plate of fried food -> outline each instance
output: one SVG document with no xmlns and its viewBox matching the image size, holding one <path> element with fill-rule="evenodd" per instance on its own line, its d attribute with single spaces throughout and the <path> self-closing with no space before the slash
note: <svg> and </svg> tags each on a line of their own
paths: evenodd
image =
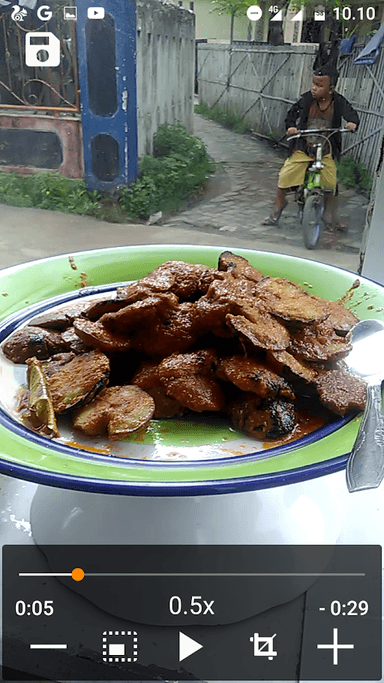
<svg viewBox="0 0 384 683">
<path fill-rule="evenodd" d="M 105 249 L 58 256 L 9 268 L 1 272 L 0 393 L 1 471 L 27 480 L 78 490 L 143 495 L 191 495 L 251 490 L 304 480 L 343 469 L 355 438 L 366 397 L 365 383 L 348 372 L 343 360 L 350 352 L 350 331 L 360 318 L 383 318 L 384 291 L 381 286 L 348 272 L 321 263 L 273 253 L 180 245 L 156 245 Z"/>
</svg>

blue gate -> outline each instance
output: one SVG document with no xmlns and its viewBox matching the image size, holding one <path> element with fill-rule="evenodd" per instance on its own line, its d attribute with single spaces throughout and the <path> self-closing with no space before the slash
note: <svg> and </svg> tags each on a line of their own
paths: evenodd
<svg viewBox="0 0 384 683">
<path fill-rule="evenodd" d="M 77 33 L 80 91 L 85 174 L 85 181 L 88 189 L 106 192 L 111 191 L 119 185 L 135 182 L 138 173 L 137 144 L 136 69 L 136 0 L 103 0 L 102 6 L 97 3 L 91 8 L 89 0 L 77 0 Z"/>
</svg>

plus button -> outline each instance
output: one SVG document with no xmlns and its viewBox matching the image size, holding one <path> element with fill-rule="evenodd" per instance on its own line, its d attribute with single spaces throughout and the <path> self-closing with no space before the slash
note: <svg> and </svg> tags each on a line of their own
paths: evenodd
<svg viewBox="0 0 384 683">
<path fill-rule="evenodd" d="M 333 649 L 333 665 L 338 665 L 338 649 L 354 649 L 354 644 L 338 644 L 338 629 L 334 627 L 333 632 L 333 644 L 317 644 L 318 649 Z"/>
</svg>

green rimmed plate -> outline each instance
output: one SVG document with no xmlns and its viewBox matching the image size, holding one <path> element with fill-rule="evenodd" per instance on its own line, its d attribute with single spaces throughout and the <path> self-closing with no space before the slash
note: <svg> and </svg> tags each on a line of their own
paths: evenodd
<svg viewBox="0 0 384 683">
<path fill-rule="evenodd" d="M 59 447 L 25 429 L 2 410 L 0 429 L 0 472 L 45 484 L 88 491 L 143 495 L 196 495 L 248 490 L 280 485 L 326 474 L 344 468 L 358 429 L 358 419 L 340 422 L 337 429 L 327 434 L 319 429 L 314 441 L 303 440 L 267 451 L 260 459 L 260 450 L 242 452 L 231 444 L 224 458 L 220 454 L 210 459 L 193 460 L 161 461 L 112 458 L 105 454 L 92 454 L 75 448 Z M 23 320 L 52 305 L 48 300 L 58 296 L 60 302 L 68 298 L 90 295 L 104 285 L 138 279 L 166 260 L 177 259 L 214 266 L 223 248 L 180 245 L 156 245 L 113 248 L 79 253 L 60 256 L 12 267 L 0 273 L 2 340 Z M 278 254 L 239 249 L 232 249 L 267 275 L 286 277 L 307 288 L 309 292 L 331 299 L 337 299 L 349 289 L 356 278 L 355 274 L 316 262 Z M 180 438 L 188 438 L 187 447 L 217 451 L 217 445 L 231 439 L 226 426 L 213 424 L 204 428 L 205 435 L 193 422 L 180 426 L 161 437 L 158 432 L 155 439 L 175 442 L 175 453 L 180 447 Z M 384 288 L 361 277 L 362 285 L 352 295 L 359 318 L 383 318 Z M 91 288 L 80 288 L 86 282 Z M 191 444 L 194 435 L 197 443 Z"/>
</svg>

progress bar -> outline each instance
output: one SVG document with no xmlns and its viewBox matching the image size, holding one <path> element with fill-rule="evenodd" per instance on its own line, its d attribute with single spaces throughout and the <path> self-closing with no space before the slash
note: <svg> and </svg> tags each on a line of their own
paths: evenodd
<svg viewBox="0 0 384 683">
<path fill-rule="evenodd" d="M 184 577 L 207 577 L 211 576 L 216 577 L 264 577 L 268 576 L 275 577 L 359 577 L 365 577 L 366 573 L 338 573 L 316 572 L 310 573 L 306 572 L 282 573 L 226 573 L 203 573 L 199 572 L 195 573 L 182 573 L 178 572 L 172 573 L 142 573 L 144 572 L 136 573 L 96 573 L 88 572 L 83 576 L 92 577 Z M 50 573 L 38 573 L 34 572 L 28 573 L 23 573 L 19 572 L 19 577 L 70 577 L 74 578 L 72 572 L 62 573 L 48 572 Z"/>
</svg>

